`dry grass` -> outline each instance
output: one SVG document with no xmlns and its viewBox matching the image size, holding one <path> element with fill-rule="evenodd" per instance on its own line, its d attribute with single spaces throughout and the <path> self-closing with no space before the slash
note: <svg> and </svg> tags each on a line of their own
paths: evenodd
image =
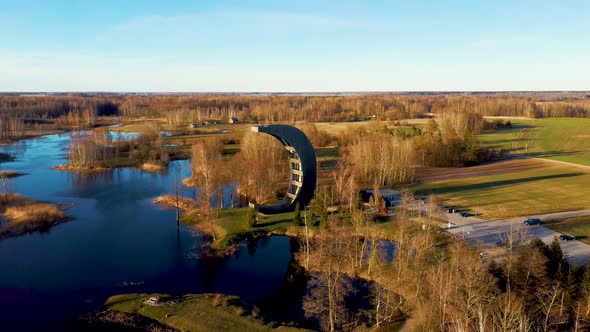
<svg viewBox="0 0 590 332">
<path fill-rule="evenodd" d="M 4 214 L 12 223 L 49 223 L 53 221 L 64 217 L 63 211 L 55 205 L 46 203 L 37 203 L 22 207 L 7 207 Z"/>
<path fill-rule="evenodd" d="M 157 197 L 152 200 L 153 203 L 166 208 L 176 208 L 177 201 L 177 197 L 171 194 L 167 194 L 162 196 Z M 192 199 L 178 196 L 178 208 L 184 211 L 188 211 L 195 208 L 195 203 Z"/>
<path fill-rule="evenodd" d="M 7 170 L 5 171 L 0 171 L 0 179 L 1 177 L 8 178 L 12 178 L 20 176 L 26 175 L 25 173 L 21 173 L 16 171 Z"/>
<path fill-rule="evenodd" d="M 159 172 L 165 169 L 167 167 L 160 164 L 147 162 L 141 165 L 140 168 L 141 169 L 145 171 L 152 172 Z"/>
<path fill-rule="evenodd" d="M 47 203 L 40 203 L 19 195 L 10 194 L 6 203 L 4 194 L 0 199 L 0 207 L 3 211 L 2 215 L 6 220 L 0 224 L 0 238 L 5 237 L 12 237 L 38 230 L 43 230 L 55 224 L 65 221 L 66 217 L 62 209 L 56 205 Z"/>
<path fill-rule="evenodd" d="M 8 203 L 6 204 L 4 195 L 0 200 L 1 202 L 0 206 L 4 212 L 1 216 L 8 220 L 0 223 L 0 238 L 17 236 L 39 230 L 43 230 L 66 220 L 65 212 L 56 205 L 47 203 L 39 203 L 25 197 L 18 195 L 8 195 Z"/>
<path fill-rule="evenodd" d="M 79 166 L 67 164 L 64 164 L 52 167 L 52 169 L 57 170 L 61 170 L 86 173 L 98 172 L 102 172 L 108 170 L 107 168 L 102 167 L 98 166 L 92 167 L 83 166 Z"/>
</svg>

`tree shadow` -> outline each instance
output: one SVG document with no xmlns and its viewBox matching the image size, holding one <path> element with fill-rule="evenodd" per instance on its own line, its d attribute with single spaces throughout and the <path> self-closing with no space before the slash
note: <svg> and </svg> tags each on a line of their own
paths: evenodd
<svg viewBox="0 0 590 332">
<path fill-rule="evenodd" d="M 555 179 L 575 177 L 585 175 L 587 173 L 577 172 L 567 173 L 561 174 L 540 176 L 517 179 L 506 180 L 500 181 L 492 181 L 483 183 L 464 185 L 455 186 L 438 188 L 433 188 L 432 192 L 440 194 L 451 193 L 461 191 L 479 190 L 483 190 L 496 187 L 513 185 L 537 181 Z"/>
<path fill-rule="evenodd" d="M 499 145 L 503 143 L 520 142 L 536 141 L 535 139 L 527 138 L 521 138 L 517 139 L 503 139 L 489 140 L 485 141 L 487 145 L 488 144 Z"/>
<path fill-rule="evenodd" d="M 293 220 L 289 219 L 279 219 L 279 220 L 264 222 L 258 223 L 252 228 L 260 228 L 268 226 L 271 226 L 279 224 L 291 222 Z"/>
</svg>

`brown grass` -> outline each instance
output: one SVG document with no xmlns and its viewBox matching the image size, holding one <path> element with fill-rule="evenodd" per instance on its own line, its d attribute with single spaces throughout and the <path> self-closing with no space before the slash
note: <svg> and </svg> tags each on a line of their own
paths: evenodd
<svg viewBox="0 0 590 332">
<path fill-rule="evenodd" d="M 5 204 L 4 196 L 0 197 L 0 206 L 3 211 L 2 216 L 7 220 L 0 223 L 0 238 L 16 236 L 38 230 L 41 230 L 66 220 L 65 214 L 61 208 L 56 205 L 47 203 L 40 203 L 19 195 L 10 194 L 8 197 L 8 204 Z"/>
<path fill-rule="evenodd" d="M 172 209 L 176 207 L 177 199 L 175 195 L 169 194 L 157 197 L 152 200 L 153 203 L 163 207 Z M 192 199 L 178 196 L 178 208 L 184 211 L 188 211 L 195 208 L 195 203 Z"/>
<path fill-rule="evenodd" d="M 27 175 L 24 173 L 17 172 L 15 171 L 8 170 L 4 171 L 0 171 L 0 177 L 11 178 L 17 177 L 20 176 Z"/>
<path fill-rule="evenodd" d="M 46 203 L 36 203 L 26 206 L 10 207 L 6 208 L 4 214 L 8 219 L 14 223 L 48 223 L 64 217 L 63 211 L 55 205 Z"/>
<path fill-rule="evenodd" d="M 78 166 L 67 164 L 64 164 L 52 167 L 52 169 L 57 170 L 61 170 L 77 172 L 89 173 L 96 172 L 100 172 L 108 170 L 108 169 L 103 167 L 97 166 L 96 167 Z"/>
<path fill-rule="evenodd" d="M 156 163 L 144 162 L 139 168 L 145 171 L 152 172 L 159 172 L 165 169 L 166 167 L 160 164 Z"/>
<path fill-rule="evenodd" d="M 559 169 L 560 165 L 552 164 L 542 160 L 532 159 L 514 159 L 510 160 L 505 160 L 477 166 L 456 168 L 445 168 L 421 167 L 416 170 L 416 182 L 430 182 L 456 180 L 482 176 L 500 175 L 508 173 L 529 171 L 538 170 L 552 170 Z"/>
</svg>

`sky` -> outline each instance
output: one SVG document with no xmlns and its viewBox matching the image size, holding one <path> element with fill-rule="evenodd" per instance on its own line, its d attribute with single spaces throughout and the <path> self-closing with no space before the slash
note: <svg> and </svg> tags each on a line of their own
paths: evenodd
<svg viewBox="0 0 590 332">
<path fill-rule="evenodd" d="M 481 91 L 590 90 L 590 1 L 465 0 L 407 1 L 236 0 L 154 1 L 149 0 L 83 1 L 0 0 L 0 91 L 11 92 L 111 91 L 116 92 L 297 92 L 392 91 Z"/>
</svg>

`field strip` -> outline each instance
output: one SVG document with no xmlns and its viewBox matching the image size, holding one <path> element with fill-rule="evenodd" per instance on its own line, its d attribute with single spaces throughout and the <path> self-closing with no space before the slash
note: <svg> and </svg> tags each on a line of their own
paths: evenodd
<svg viewBox="0 0 590 332">
<path fill-rule="evenodd" d="M 516 155 L 511 155 L 516 159 L 534 159 L 542 161 L 547 162 L 564 165 L 565 166 L 570 166 L 584 169 L 590 171 L 590 166 L 584 165 L 568 162 L 536 157 L 530 157 L 522 155 L 518 155 L 514 154 Z"/>
</svg>

